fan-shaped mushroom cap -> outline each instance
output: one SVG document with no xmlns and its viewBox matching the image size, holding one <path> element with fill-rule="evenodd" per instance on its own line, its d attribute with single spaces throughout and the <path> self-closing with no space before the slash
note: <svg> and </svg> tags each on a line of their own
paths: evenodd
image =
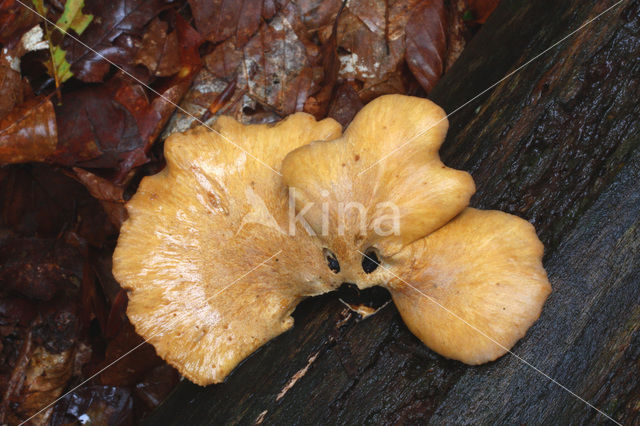
<svg viewBox="0 0 640 426">
<path fill-rule="evenodd" d="M 128 314 L 137 331 L 154 345 L 158 353 L 196 384 L 220 383 L 246 355 L 293 325 L 290 314 L 302 298 L 329 291 L 348 281 L 362 287 L 386 285 L 410 330 L 435 352 L 473 365 L 492 360 L 507 352 L 536 320 L 551 289 L 541 262 L 543 248 L 530 223 L 506 213 L 465 208 L 476 187 L 467 173 L 445 167 L 437 154 L 447 129 L 445 112 L 428 100 L 391 94 L 374 100 L 359 113 L 341 138 L 339 124 L 329 119 L 318 122 L 306 114 L 296 114 L 275 125 L 245 126 L 222 116 L 215 127 L 225 136 L 201 129 L 171 136 L 165 143 L 166 170 L 145 179 L 128 205 L 129 219 L 124 223 L 114 256 L 114 276 L 129 292 Z M 292 194 L 296 205 L 288 206 Z"/>
<path fill-rule="evenodd" d="M 129 218 L 123 226 L 115 253 L 113 270 L 116 278 L 129 293 L 128 315 L 137 332 L 152 343 L 159 354 L 193 382 L 203 384 L 222 381 L 237 364 L 264 343 L 292 326 L 291 312 L 303 297 L 327 292 L 340 284 L 327 265 L 318 242 L 300 229 L 294 238 L 288 234 L 288 196 L 279 176 L 247 154 L 247 152 L 277 171 L 286 152 L 317 139 L 333 139 L 342 133 L 339 124 L 330 119 L 317 122 L 309 115 L 298 113 L 275 125 L 259 125 L 245 126 L 227 117 L 220 117 L 215 128 L 229 140 L 203 128 L 171 136 L 165 143 L 166 168 L 158 174 L 143 179 L 137 192 L 127 205 Z"/>
<path fill-rule="evenodd" d="M 389 289 L 400 313 L 410 329 L 428 346 L 442 355 L 473 364 L 491 361 L 509 350 L 538 317 L 551 288 L 542 265 L 543 247 L 530 223 L 506 213 L 465 209 L 475 189 L 473 181 L 467 173 L 447 168 L 439 159 L 438 150 L 445 136 L 447 125 L 445 113 L 429 100 L 397 95 L 381 96 L 363 108 L 341 138 L 326 142 L 319 141 L 300 147 L 286 156 L 282 168 L 285 183 L 293 188 L 298 211 L 302 212 L 327 249 L 332 251 L 341 267 L 340 277 L 361 287 L 383 285 Z M 384 214 L 397 218 L 399 232 L 388 234 L 375 225 Z M 362 206 L 365 212 L 344 212 L 349 203 Z"/>
<path fill-rule="evenodd" d="M 448 125 L 444 111 L 430 100 L 400 95 L 387 95 L 378 98 L 368 104 L 358 113 L 341 138 L 331 141 L 318 141 L 299 148 L 287 155 L 282 168 L 285 183 L 291 187 L 299 210 L 307 208 L 305 217 L 315 232 L 335 250 L 340 259 L 357 250 L 364 251 L 374 245 L 383 256 L 391 256 L 408 244 L 434 231 L 449 221 L 466 207 L 476 188 L 469 173 L 446 167 L 440 160 L 438 151 L 445 137 Z M 398 219 L 399 231 L 393 232 L 393 216 Z M 363 206 L 367 211 L 361 215 L 357 206 Z M 323 211 L 328 211 L 328 222 Z"/>
<path fill-rule="evenodd" d="M 539 316 L 544 303 L 551 290 L 542 262 L 543 248 L 531 224 L 515 216 L 497 211 L 484 211 L 468 208 L 448 224 L 426 237 L 415 242 L 394 257 L 394 279 L 386 285 L 391 291 L 394 302 L 408 328 L 429 347 L 442 355 L 470 364 L 479 364 L 499 358 L 520 339 Z"/>
</svg>

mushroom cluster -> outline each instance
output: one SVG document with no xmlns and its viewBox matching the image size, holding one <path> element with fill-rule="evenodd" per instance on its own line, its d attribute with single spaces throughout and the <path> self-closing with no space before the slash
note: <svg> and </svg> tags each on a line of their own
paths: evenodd
<svg viewBox="0 0 640 426">
<path fill-rule="evenodd" d="M 551 289 L 542 262 L 543 247 L 531 223 L 500 211 L 483 211 L 466 207 L 476 187 L 469 173 L 448 168 L 440 160 L 438 151 L 447 131 L 446 113 L 430 100 L 398 95 L 379 97 L 363 108 L 345 131 L 332 119 L 316 121 L 309 115 L 299 112 L 274 125 L 243 125 L 228 117 L 219 117 L 214 132 L 201 127 L 165 140 L 166 169 L 143 180 L 127 206 L 129 217 L 122 228 L 112 265 L 115 277 L 129 293 L 128 315 L 137 332 L 155 346 L 157 353 L 190 380 L 201 385 L 222 382 L 232 369 L 261 345 L 294 325 L 291 314 L 301 299 L 334 290 L 347 281 L 362 289 L 377 285 L 386 287 L 408 328 L 430 348 L 444 356 L 470 364 L 489 362 L 508 352 L 536 320 Z"/>
</svg>

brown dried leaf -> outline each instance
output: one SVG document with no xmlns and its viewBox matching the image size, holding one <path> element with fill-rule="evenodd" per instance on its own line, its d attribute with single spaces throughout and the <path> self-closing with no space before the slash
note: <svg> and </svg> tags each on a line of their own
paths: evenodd
<svg viewBox="0 0 640 426">
<path fill-rule="evenodd" d="M 177 131 L 184 131 L 201 123 L 193 117 L 196 117 L 210 125 L 215 116 L 222 113 L 238 117 L 235 113 L 238 108 L 244 92 L 237 90 L 236 78 L 230 83 L 226 80 L 215 76 L 205 67 L 195 78 L 192 86 L 185 96 L 180 105 L 183 110 L 177 110 L 163 131 L 163 138 Z M 230 84 L 234 86 L 233 92 L 229 98 L 225 93 L 230 87 Z M 213 105 L 215 111 L 216 107 L 216 103 L 219 107 L 214 115 L 208 112 L 209 108 Z"/>
<path fill-rule="evenodd" d="M 460 55 L 464 49 L 468 39 L 470 39 L 470 32 L 463 19 L 464 14 L 466 10 L 466 0 L 453 0 L 448 3 L 447 44 L 447 49 L 444 72 L 446 72 L 450 68 Z"/>
<path fill-rule="evenodd" d="M 50 300 L 60 288 L 64 287 L 68 280 L 74 278 L 79 280 L 82 266 L 76 249 L 58 240 L 10 236 L 0 239 L 0 288 L 18 293 L 31 299 L 42 300 Z"/>
<path fill-rule="evenodd" d="M 321 48 L 322 60 L 323 77 L 320 90 L 312 96 L 308 98 L 305 104 L 304 111 L 313 115 L 319 120 L 326 117 L 329 104 L 334 93 L 334 88 L 337 82 L 340 65 L 338 57 L 337 46 L 337 39 L 338 19 L 344 9 L 342 6 L 337 12 L 332 27 L 330 37 L 323 44 Z"/>
<path fill-rule="evenodd" d="M 328 116 L 336 120 L 345 128 L 351 121 L 355 115 L 364 105 L 355 89 L 349 84 L 342 84 L 337 89 L 330 106 Z"/>
<path fill-rule="evenodd" d="M 422 4 L 413 11 L 406 27 L 406 59 L 411 71 L 427 93 L 431 90 L 444 71 L 444 62 L 447 49 L 446 20 L 446 10 L 442 0 L 433 0 Z"/>
<path fill-rule="evenodd" d="M 125 172 L 124 162 L 134 156 L 135 160 L 128 162 L 134 166 L 142 164 L 147 160 L 143 150 L 145 144 L 141 137 L 137 122 L 132 112 L 116 99 L 124 92 L 136 89 L 137 85 L 130 86 L 123 80 L 115 78 L 103 85 L 84 87 L 80 90 L 66 94 L 63 103 L 57 107 L 59 142 L 55 155 L 52 160 L 58 164 L 97 168 L 118 168 L 121 173 Z M 147 102 L 145 93 L 141 88 L 136 94 L 140 105 L 144 107 Z"/>
<path fill-rule="evenodd" d="M 146 343 L 100 374 L 98 377 L 100 384 L 116 386 L 132 386 L 139 382 L 143 377 L 146 372 L 155 367 L 165 363 L 156 355 L 154 347 Z M 108 365 L 144 341 L 135 331 L 131 324 L 127 323 L 116 337 L 108 343 L 105 355 L 104 365 Z"/>
<path fill-rule="evenodd" d="M 38 23 L 39 18 L 37 16 L 15 0 L 0 0 L 0 43 L 6 48 L 12 48 L 14 44 L 18 42 L 24 33 Z"/>
<path fill-rule="evenodd" d="M 52 161 L 65 165 L 75 165 L 85 168 L 105 168 L 114 170 L 113 180 L 117 183 L 124 182 L 130 170 L 149 161 L 147 153 L 184 94 L 191 84 L 201 65 L 198 49 L 201 39 L 198 33 L 194 30 L 178 15 L 176 19 L 176 32 L 180 49 L 180 71 L 173 77 L 152 88 L 159 94 L 150 99 L 142 86 L 131 82 L 119 73 L 106 83 L 98 86 L 88 86 L 65 95 L 64 103 L 58 107 L 57 112 L 60 140 L 56 154 Z"/>
<path fill-rule="evenodd" d="M 0 171 L 7 172 L 3 177 L 0 172 L 0 228 L 7 228 L 25 236 L 36 236 L 44 238 L 57 238 L 68 230 L 95 246 L 101 246 L 108 237 L 112 237 L 117 231 L 110 223 L 99 204 L 79 182 L 44 164 L 29 164 L 0 168 Z"/>
<path fill-rule="evenodd" d="M 0 118 L 1 118 L 8 113 L 17 105 L 23 102 L 23 88 L 20 73 L 12 69 L 5 55 L 0 55 Z"/>
<path fill-rule="evenodd" d="M 217 43 L 232 38 L 235 44 L 240 48 L 244 46 L 259 28 L 263 11 L 264 0 L 246 0 L 239 2 L 235 0 L 189 0 L 197 29 L 204 38 L 212 42 Z"/>
<path fill-rule="evenodd" d="M 49 99 L 43 98 L 36 98 L 23 103 L 4 116 L 0 121 L 0 163 L 19 163 L 37 161 L 43 161 L 53 154 L 56 148 L 58 133 L 57 135 L 56 119 L 53 106 Z"/>
<path fill-rule="evenodd" d="M 343 4 L 343 0 L 326 0 L 322 1 L 314 0 L 300 0 L 296 2 L 299 9 L 302 20 L 305 26 L 309 32 L 321 31 L 328 27 L 329 31 L 333 27 L 336 17 Z"/>
<path fill-rule="evenodd" d="M 239 66 L 242 60 L 242 50 L 238 49 L 233 40 L 229 39 L 217 46 L 211 53 L 204 57 L 204 63 L 206 68 L 215 76 L 219 78 L 235 78 Z"/>
<path fill-rule="evenodd" d="M 339 19 L 338 32 L 338 45 L 341 49 L 340 60 L 341 64 L 340 71 L 340 77 L 345 80 L 358 80 L 370 86 L 385 79 L 386 75 L 395 70 L 403 55 L 403 50 L 398 48 L 398 43 L 388 44 L 386 36 L 386 2 L 373 0 L 371 1 L 358 1 L 350 3 Z"/>
<path fill-rule="evenodd" d="M 80 37 L 83 43 L 91 47 L 94 51 L 88 49 L 76 41 L 68 37 L 63 41 L 62 47 L 66 52 L 66 59 L 71 65 L 71 70 L 75 77 L 85 82 L 101 82 L 112 66 L 101 57 L 103 56 L 122 67 L 127 67 L 132 64 L 137 50 L 137 42 L 141 39 L 145 26 L 162 11 L 170 7 L 170 0 L 114 0 L 110 1 L 92 0 L 87 0 L 84 12 L 92 14 L 99 19 L 94 19 Z M 100 55 L 93 52 L 97 51 Z"/>
<path fill-rule="evenodd" d="M 311 91 L 314 76 L 307 54 L 305 44 L 298 36 L 292 24 L 297 16 L 282 10 L 266 25 L 262 26 L 256 35 L 248 42 L 243 51 L 242 72 L 238 86 L 242 88 L 246 86 L 248 94 L 262 104 L 271 107 L 280 115 L 284 116 L 303 109 L 305 102 Z"/>
<path fill-rule="evenodd" d="M 354 80 L 364 83 L 358 94 L 364 102 L 377 96 L 388 93 L 405 93 L 407 85 L 403 73 L 403 60 L 405 56 L 405 25 L 420 3 L 419 0 L 400 0 L 392 2 L 386 2 L 382 0 L 362 0 L 348 3 L 348 7 L 340 17 L 338 29 L 338 45 L 340 53 L 340 68 L 339 75 L 342 80 Z"/>
<path fill-rule="evenodd" d="M 94 198 L 98 199 L 113 224 L 119 229 L 122 224 L 127 217 L 124 198 L 123 196 L 124 188 L 81 168 L 74 167 L 73 169 L 79 179 L 89 191 Z"/>
<path fill-rule="evenodd" d="M 153 75 L 161 77 L 171 76 L 179 71 L 181 67 L 177 34 L 175 30 L 167 35 L 168 27 L 167 23 L 156 18 L 150 25 L 143 37 L 142 44 L 136 56 L 134 63 L 144 65 Z"/>
</svg>

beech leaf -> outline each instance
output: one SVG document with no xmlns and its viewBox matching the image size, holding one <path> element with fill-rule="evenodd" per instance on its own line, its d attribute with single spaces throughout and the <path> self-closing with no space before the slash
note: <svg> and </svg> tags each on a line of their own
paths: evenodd
<svg viewBox="0 0 640 426">
<path fill-rule="evenodd" d="M 161 12 L 169 7 L 169 0 L 117 0 L 111 1 L 87 0 L 87 10 L 102 19 L 92 21 L 83 33 L 81 39 L 83 43 L 91 47 L 91 50 L 74 40 L 68 38 L 63 41 L 63 46 L 67 52 L 67 59 L 71 65 L 71 70 L 77 78 L 85 82 L 101 82 L 110 69 L 110 64 L 103 58 L 106 58 L 122 67 L 127 67 L 132 63 L 137 51 L 135 39 L 141 39 L 146 25 Z"/>
<path fill-rule="evenodd" d="M 442 74 L 444 69 L 444 60 L 447 50 L 446 19 L 446 10 L 442 0 L 437 0 L 424 3 L 415 8 L 406 26 L 406 60 L 410 70 L 427 93 L 431 90 Z"/>
<path fill-rule="evenodd" d="M 16 107 L 10 112 L 0 119 L 0 164 L 29 162 L 34 161 L 43 161 L 55 152 L 57 141 L 57 130 L 54 109 L 50 99 L 37 98 L 28 101 Z"/>
<path fill-rule="evenodd" d="M 263 11 L 264 0 L 247 0 L 239 2 L 235 0 L 188 0 L 194 15 L 197 30 L 208 40 L 215 43 L 223 41 L 229 38 L 233 38 L 238 47 L 243 47 L 259 28 Z"/>
</svg>

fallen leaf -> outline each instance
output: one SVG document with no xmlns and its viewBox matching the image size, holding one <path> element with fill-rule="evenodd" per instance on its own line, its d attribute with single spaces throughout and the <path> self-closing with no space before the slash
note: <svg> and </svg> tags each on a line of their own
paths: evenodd
<svg viewBox="0 0 640 426">
<path fill-rule="evenodd" d="M 314 77 L 305 44 L 295 31 L 292 24 L 298 19 L 293 8 L 286 8 L 281 11 L 266 25 L 262 26 L 258 32 L 247 44 L 243 50 L 243 59 L 240 66 L 242 71 L 239 76 L 238 86 L 242 88 L 246 87 L 248 95 L 264 105 L 274 109 L 277 114 L 284 116 L 303 109 L 308 96 L 312 93 L 312 86 Z"/>
<path fill-rule="evenodd" d="M 330 37 L 325 41 L 321 47 L 322 60 L 323 78 L 320 83 L 321 87 L 314 95 L 309 97 L 305 103 L 304 111 L 313 115 L 319 120 L 326 117 L 327 113 L 338 77 L 340 66 L 337 49 L 337 36 L 338 20 L 343 8 L 341 4 L 335 14 Z M 320 16 L 315 15 L 313 21 L 308 18 L 311 24 L 321 29 L 324 20 L 319 20 L 323 17 L 331 13 L 331 8 L 326 8 L 320 14 Z"/>
<path fill-rule="evenodd" d="M 59 240 L 23 237 L 11 235 L 0 239 L 0 288 L 6 291 L 11 291 L 31 299 L 40 300 L 51 300 L 56 293 L 70 280 L 80 281 L 82 267 L 79 255 L 76 249 Z"/>
<path fill-rule="evenodd" d="M 106 213 L 113 224 L 119 229 L 128 216 L 125 207 L 125 203 L 123 195 L 124 191 L 123 187 L 115 184 L 108 180 L 98 176 L 86 170 L 75 167 L 73 169 L 79 179 L 95 199 L 99 200 Z"/>
<path fill-rule="evenodd" d="M 23 92 L 22 81 L 20 73 L 12 68 L 5 55 L 0 55 L 0 119 L 9 112 L 17 105 L 23 102 Z"/>
<path fill-rule="evenodd" d="M 204 63 L 207 69 L 215 76 L 222 79 L 231 77 L 235 79 L 238 69 L 243 57 L 243 51 L 237 47 L 234 41 L 230 39 L 220 44 L 209 54 L 204 57 Z"/>
<path fill-rule="evenodd" d="M 103 329 L 103 333 L 106 338 L 111 340 L 118 336 L 123 329 L 124 328 L 129 327 L 129 322 L 126 314 L 126 310 L 128 302 L 126 291 L 120 288 L 116 281 L 116 284 L 119 291 L 113 299 L 111 303 L 111 309 L 106 319 Z"/>
<path fill-rule="evenodd" d="M 0 43 L 6 49 L 11 50 L 20 39 L 24 33 L 38 23 L 39 18 L 33 13 L 15 0 L 0 0 Z"/>
<path fill-rule="evenodd" d="M 180 53 L 180 70 L 175 76 L 167 80 L 161 80 L 159 84 L 153 87 L 155 92 L 151 98 L 143 86 L 118 73 L 104 84 L 97 86 L 89 86 L 65 95 L 64 103 L 56 108 L 59 130 L 59 143 L 55 154 L 49 160 L 59 164 L 84 168 L 109 169 L 113 172 L 111 178 L 113 182 L 119 184 L 125 181 L 130 170 L 149 161 L 148 153 L 153 143 L 188 89 L 201 67 L 198 48 L 202 41 L 198 33 L 177 14 L 176 19 L 176 31 Z"/>
<path fill-rule="evenodd" d="M 331 32 L 338 13 L 343 6 L 344 2 L 341 0 L 325 0 L 321 1 L 315 0 L 300 0 L 296 2 L 299 9 L 302 20 L 305 26 L 310 33 L 317 32 L 321 32 L 326 29 Z"/>
<path fill-rule="evenodd" d="M 340 17 L 338 28 L 338 45 L 340 64 L 339 81 L 358 81 L 363 85 L 358 92 L 361 99 L 365 102 L 383 94 L 392 93 L 406 93 L 409 84 L 403 72 L 405 53 L 405 28 L 408 21 L 420 4 L 419 0 L 399 0 L 392 2 L 380 0 L 363 0 L 350 2 Z"/>
<path fill-rule="evenodd" d="M 73 29 L 79 36 L 86 29 L 93 19 L 93 15 L 83 13 L 82 10 L 84 6 L 84 0 L 66 0 L 63 12 L 62 14 L 56 23 L 56 29 L 65 33 L 69 29 Z"/>
<path fill-rule="evenodd" d="M 62 46 L 66 51 L 66 57 L 71 66 L 71 70 L 76 78 L 86 82 L 101 82 L 112 66 L 102 58 L 104 57 L 124 68 L 129 68 L 137 51 L 136 40 L 140 41 L 146 25 L 155 17 L 170 6 L 171 0 L 117 0 L 109 1 L 87 0 L 85 11 L 99 17 L 89 25 L 80 38 L 83 43 L 89 46 L 91 50 L 76 41 L 66 37 Z"/>
<path fill-rule="evenodd" d="M 93 246 L 100 247 L 109 239 L 113 238 L 117 231 L 108 219 L 98 201 L 94 199 L 80 183 L 47 165 L 35 164 L 16 165 L 0 168 L 0 191 L 0 228 L 9 229 L 21 236 L 57 239 L 62 235 L 66 237 L 71 233 Z"/>
<path fill-rule="evenodd" d="M 263 8 L 264 0 L 244 0 L 240 2 L 236 0 L 189 0 L 197 29 L 206 40 L 216 43 L 232 38 L 237 48 L 242 48 L 259 28 L 263 14 Z"/>
<path fill-rule="evenodd" d="M 66 58 L 66 51 L 62 49 L 59 42 L 53 42 L 53 35 L 54 31 L 61 32 L 63 38 L 69 29 L 73 29 L 79 36 L 83 32 L 93 19 L 93 15 L 83 13 L 84 0 L 66 0 L 62 14 L 53 26 L 46 22 L 44 22 L 46 38 L 50 47 L 50 60 L 46 64 L 49 74 L 55 79 L 56 88 L 59 88 L 61 84 L 69 79 L 73 74 L 70 69 L 70 65 Z M 48 16 L 48 11 L 44 4 L 44 0 L 32 0 L 37 12 L 41 15 Z"/>
<path fill-rule="evenodd" d="M 55 163 L 69 166 L 76 165 L 87 168 L 115 168 L 121 173 L 127 172 L 121 164 L 128 159 L 128 168 L 143 164 L 146 160 L 144 152 L 145 142 L 142 138 L 134 115 L 121 103 L 116 100 L 119 91 L 134 91 L 130 96 L 135 96 L 143 107 L 149 107 L 144 90 L 135 91 L 138 85 L 130 85 L 125 81 L 117 77 L 103 85 L 92 87 L 84 87 L 79 90 L 65 94 L 64 102 L 56 107 L 56 115 L 59 133 L 59 141 L 55 154 L 49 158 Z"/>
<path fill-rule="evenodd" d="M 196 76 L 192 85 L 179 106 L 182 107 L 173 114 L 169 122 L 163 131 L 161 138 L 165 138 L 172 133 L 179 131 L 185 131 L 194 126 L 200 124 L 200 121 L 195 119 L 201 117 L 201 121 L 211 125 L 215 117 L 221 113 L 239 118 L 237 114 L 239 109 L 240 100 L 243 96 L 243 92 L 237 89 L 236 79 L 234 77 L 231 83 L 222 78 L 218 78 L 206 68 L 203 68 L 201 72 Z M 223 94 L 231 85 L 235 87 L 231 97 L 226 100 L 223 106 L 221 100 Z M 214 115 L 207 112 L 209 107 L 215 104 L 219 104 L 220 106 Z"/>
<path fill-rule="evenodd" d="M 151 344 L 145 343 L 144 344 L 108 369 L 100 373 L 98 380 L 102 385 L 123 386 L 132 386 L 139 382 L 143 377 L 146 372 L 155 367 L 164 363 L 156 354 L 155 350 Z M 108 365 L 135 347 L 139 345 L 144 341 L 135 331 L 132 325 L 128 321 L 115 338 L 110 341 L 107 347 L 103 364 L 97 367 L 98 371 L 105 365 Z"/>
<path fill-rule="evenodd" d="M 447 12 L 447 51 L 444 63 L 444 73 L 448 70 L 458 58 L 466 46 L 467 41 L 472 37 L 468 27 L 465 23 L 463 18 L 467 7 L 467 0 L 453 0 L 448 3 Z"/>
<path fill-rule="evenodd" d="M 338 45 L 341 51 L 340 56 L 340 76 L 342 80 L 359 80 L 367 86 L 373 85 L 385 79 L 388 74 L 395 71 L 404 54 L 402 43 L 402 39 L 396 39 L 394 43 L 389 43 L 386 24 L 387 6 L 385 1 L 372 0 L 351 2 L 340 17 L 338 27 Z"/>
<path fill-rule="evenodd" d="M 154 88 L 162 96 L 157 96 L 151 101 L 149 111 L 141 121 L 141 126 L 142 133 L 148 142 L 148 147 L 157 138 L 179 103 L 192 84 L 202 67 L 202 63 L 199 52 L 199 48 L 203 41 L 202 37 L 180 15 L 175 14 L 176 31 L 180 53 L 180 71 L 168 80 Z"/>
<path fill-rule="evenodd" d="M 409 67 L 413 74 L 427 93 L 429 92 L 440 78 L 444 70 L 444 62 L 447 49 L 446 22 L 446 10 L 442 0 L 434 0 L 422 4 L 415 9 L 406 26 L 406 59 Z"/>
<path fill-rule="evenodd" d="M 145 65 L 152 75 L 163 77 L 170 76 L 176 73 L 180 70 L 180 61 L 178 39 L 177 35 L 175 31 L 168 34 L 168 23 L 155 18 L 151 23 L 149 27 L 143 36 L 142 45 L 138 51 L 134 63 Z"/>
<path fill-rule="evenodd" d="M 57 141 L 57 129 L 54 108 L 50 100 L 45 98 L 36 98 L 23 103 L 13 109 L 0 120 L 0 163 L 19 163 L 37 161 L 43 161 L 55 152 Z"/>
<path fill-rule="evenodd" d="M 341 85 L 337 88 L 329 109 L 328 116 L 336 120 L 345 128 L 351 121 L 355 115 L 364 105 L 355 89 L 349 84 L 346 83 Z"/>
</svg>

